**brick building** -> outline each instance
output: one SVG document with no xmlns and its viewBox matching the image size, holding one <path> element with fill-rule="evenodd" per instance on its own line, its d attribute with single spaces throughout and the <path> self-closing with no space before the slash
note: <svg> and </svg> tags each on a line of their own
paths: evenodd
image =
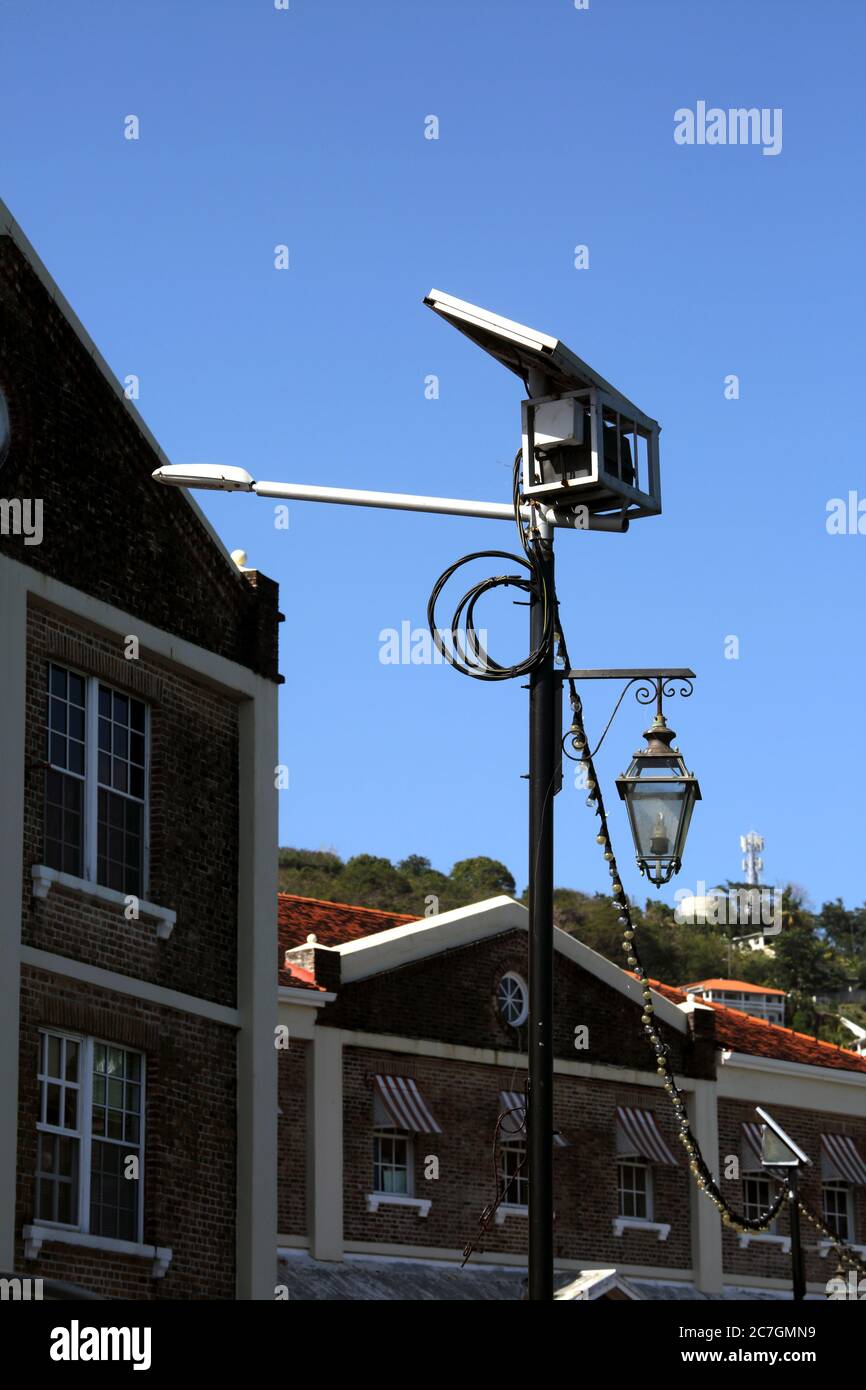
<svg viewBox="0 0 866 1390">
<path fill-rule="evenodd" d="M 492 1139 L 503 1114 L 496 1171 L 515 1180 L 472 1259 L 471 1297 L 477 1297 L 481 1272 L 496 1276 L 488 1297 L 519 1297 L 519 1280 L 508 1287 L 505 1275 L 525 1263 L 527 1216 L 521 1105 L 526 1073 L 526 911 L 510 898 L 500 898 L 436 917 L 416 919 L 280 894 L 279 1016 L 289 1035 L 279 1063 L 279 1267 L 292 1297 L 391 1297 L 442 1270 L 438 1297 L 463 1297 L 455 1264 L 496 1192 Z M 567 1297 L 790 1297 L 790 1256 L 786 1215 L 766 1234 L 742 1235 L 724 1228 L 715 1208 L 697 1189 L 687 1173 L 669 1102 L 649 1055 L 639 1022 L 640 991 L 634 978 L 574 939 L 556 931 L 555 1252 L 561 1283 L 572 1285 Z M 654 1003 L 696 1136 L 734 1206 L 756 1216 L 770 1204 L 771 1184 L 760 1170 L 755 1105 L 767 1107 L 813 1160 L 802 1182 L 805 1197 L 852 1243 L 866 1249 L 866 1059 L 732 1009 L 702 1003 L 658 984 Z M 812 1292 L 821 1294 L 837 1263 L 806 1225 L 807 1270 Z"/>
<path fill-rule="evenodd" d="M 270 579 L 237 569 L 190 496 L 154 485 L 151 471 L 167 460 L 8 211 L 0 205 L 0 604 L 5 639 L 0 674 L 0 966 L 3 982 L 0 1054 L 0 1270 L 63 1280 L 109 1296 L 143 1299 L 273 1298 L 274 1278 L 276 1082 L 272 1028 L 276 869 L 277 592 Z"/>
</svg>

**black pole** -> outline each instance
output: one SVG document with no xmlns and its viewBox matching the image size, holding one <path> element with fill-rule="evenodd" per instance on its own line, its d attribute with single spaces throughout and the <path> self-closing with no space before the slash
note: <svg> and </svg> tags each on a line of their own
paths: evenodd
<svg viewBox="0 0 866 1390">
<path fill-rule="evenodd" d="M 798 1301 L 804 1300 L 806 1292 L 806 1285 L 803 1248 L 801 1238 L 800 1215 L 798 1199 L 798 1183 L 799 1173 L 798 1166 L 794 1165 L 790 1170 L 789 1187 L 789 1200 L 793 1293 L 793 1300 Z"/>
<path fill-rule="evenodd" d="M 562 735 L 555 728 L 555 694 L 554 653 L 552 643 L 542 663 L 531 672 L 529 690 L 530 757 L 529 762 L 529 1037 L 528 1060 L 529 1079 L 528 1132 L 529 1188 L 529 1300 L 551 1301 L 553 1297 L 553 814 L 556 739 Z M 531 543 L 546 582 L 545 587 L 550 601 L 554 601 L 554 563 L 551 527 L 550 539 L 536 536 Z M 541 597 L 532 593 L 530 605 L 530 644 L 533 651 L 542 643 L 544 630 L 544 604 Z"/>
</svg>

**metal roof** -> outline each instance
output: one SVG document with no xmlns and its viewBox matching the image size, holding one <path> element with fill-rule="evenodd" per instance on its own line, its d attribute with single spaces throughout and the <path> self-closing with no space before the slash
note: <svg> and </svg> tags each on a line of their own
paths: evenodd
<svg viewBox="0 0 866 1390">
<path fill-rule="evenodd" d="M 290 1301 L 524 1301 L 527 1275 L 524 1269 L 470 1263 L 462 1269 L 456 1262 L 351 1256 L 340 1262 L 317 1261 L 305 1252 L 279 1250 L 278 1283 L 284 1285 Z M 790 1291 L 726 1285 L 720 1294 L 704 1294 L 691 1283 L 620 1275 L 615 1269 L 558 1270 L 555 1275 L 556 1299 L 569 1301 L 605 1295 L 612 1282 L 642 1300 L 707 1301 L 771 1300 L 790 1299 Z"/>
</svg>

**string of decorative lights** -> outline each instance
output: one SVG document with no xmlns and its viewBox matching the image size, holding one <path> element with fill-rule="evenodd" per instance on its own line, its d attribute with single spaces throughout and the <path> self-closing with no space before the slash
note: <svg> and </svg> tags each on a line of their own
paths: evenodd
<svg viewBox="0 0 866 1390">
<path fill-rule="evenodd" d="M 702 1154 L 689 1122 L 685 1100 L 669 1062 L 670 1046 L 663 1038 L 657 1024 L 649 978 L 641 962 L 630 904 L 621 882 L 609 830 L 604 800 L 598 781 L 583 721 L 582 704 L 573 682 L 568 682 L 573 724 L 563 740 L 563 751 L 571 758 L 564 744 L 568 739 L 579 756 L 571 759 L 580 763 L 584 769 L 588 806 L 593 808 L 600 821 L 596 841 L 600 845 L 611 876 L 613 905 L 618 914 L 618 923 L 623 929 L 623 947 L 628 967 L 641 985 L 643 1004 L 641 1020 L 646 1038 L 655 1055 L 657 1072 L 671 1101 L 677 1120 L 677 1136 L 688 1156 L 690 1169 L 699 1187 L 719 1209 L 724 1223 L 740 1231 L 765 1232 L 783 1204 L 786 1194 L 781 1192 L 766 1212 L 756 1219 L 737 1212 L 726 1202 Z M 560 652 L 569 669 L 567 652 L 560 634 Z"/>
<path fill-rule="evenodd" d="M 664 1079 L 663 1083 L 676 1115 L 678 1137 L 688 1156 L 690 1170 L 698 1187 L 719 1210 L 723 1224 L 741 1233 L 762 1233 L 768 1231 L 773 1220 L 789 1197 L 788 1184 L 782 1181 L 778 1196 L 760 1217 L 750 1218 L 735 1210 L 724 1197 L 703 1155 L 689 1123 L 685 1100 L 669 1061 L 670 1047 L 662 1038 L 656 1022 L 649 977 L 641 962 L 630 904 L 621 881 L 612 845 L 605 806 L 584 724 L 582 702 L 573 681 L 568 681 L 573 724 L 562 740 L 564 754 L 584 767 L 588 804 L 600 819 L 596 841 L 601 846 L 611 876 L 613 907 L 619 912 L 618 923 L 624 929 L 622 946 L 628 966 L 642 986 L 643 1009 L 641 1020 L 647 1040 L 655 1055 L 657 1074 Z M 866 1262 L 800 1198 L 798 1204 L 800 1211 L 834 1246 L 842 1259 L 866 1274 Z M 572 668 L 558 617 L 558 603 L 554 599 L 557 652 L 567 670 Z M 564 745 L 569 739 L 578 757 L 574 759 Z"/>
<path fill-rule="evenodd" d="M 572 669 L 559 616 L 558 598 L 536 559 L 529 539 L 538 532 L 534 522 L 523 518 L 520 465 L 522 451 L 518 451 L 513 468 L 513 493 L 515 520 L 525 558 L 502 551 L 473 552 L 446 569 L 433 587 L 427 609 L 428 626 L 437 649 L 456 670 L 477 680 L 503 680 L 529 674 L 546 656 L 553 642 L 565 670 Z M 787 1183 L 781 1180 L 778 1196 L 759 1217 L 749 1217 L 733 1208 L 722 1193 L 691 1128 L 685 1099 L 669 1061 L 670 1050 L 657 1025 L 649 977 L 641 962 L 631 906 L 623 888 L 609 830 L 606 809 L 584 724 L 582 702 L 573 680 L 568 680 L 572 725 L 561 740 L 564 755 L 584 766 L 587 804 L 600 819 L 595 841 L 600 845 L 611 877 L 611 899 L 621 927 L 627 965 L 641 986 L 643 1030 L 677 1119 L 677 1136 L 686 1153 L 690 1171 L 700 1191 L 718 1208 L 723 1224 L 740 1233 L 766 1233 L 790 1195 Z M 474 625 L 475 606 L 482 596 L 497 588 L 511 586 L 541 598 L 544 616 L 542 640 L 524 661 L 506 667 L 494 662 L 481 644 Z M 450 632 L 452 650 L 443 642 L 435 620 L 436 604 L 447 582 L 464 565 L 483 558 L 502 558 L 516 561 L 529 575 L 501 575 L 482 580 L 465 593 L 454 612 Z M 840 1258 L 866 1275 L 866 1262 L 799 1197 L 798 1209 L 836 1249 Z M 497 1198 L 482 1211 L 479 1239 L 485 1233 L 510 1184 L 502 1185 L 496 1168 Z M 499 1132 L 504 1115 L 500 1115 L 494 1137 L 494 1167 Z M 470 1241 L 464 1251 L 464 1265 L 476 1243 Z M 465 622 L 465 648 L 460 637 L 460 621 Z M 597 752 L 613 720 L 612 715 L 595 751 Z M 569 740 L 578 756 L 572 757 L 565 745 Z"/>
<path fill-rule="evenodd" d="M 840 1261 L 858 1269 L 861 1274 L 866 1275 L 866 1261 L 862 1258 L 835 1232 L 801 1198 L 797 1203 L 800 1211 L 806 1218 L 836 1250 Z"/>
</svg>

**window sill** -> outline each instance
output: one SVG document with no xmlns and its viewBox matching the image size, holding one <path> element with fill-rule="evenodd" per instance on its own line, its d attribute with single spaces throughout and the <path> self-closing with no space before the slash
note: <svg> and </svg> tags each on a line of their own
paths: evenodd
<svg viewBox="0 0 866 1390">
<path fill-rule="evenodd" d="M 123 910 L 127 907 L 129 895 L 54 869 L 45 865 L 32 865 L 33 896 L 38 899 L 46 899 L 53 885 L 76 892 L 89 899 L 111 905 Z M 140 915 L 155 920 L 157 938 L 166 940 L 170 937 L 176 922 L 176 913 L 171 909 L 157 905 L 143 899 L 138 899 L 138 911 Z"/>
<path fill-rule="evenodd" d="M 659 1242 L 667 1241 L 671 1228 L 670 1223 L 660 1223 L 639 1218 L 623 1217 L 618 1217 L 613 1220 L 612 1227 L 614 1236 L 619 1238 L 623 1236 L 624 1231 L 629 1230 L 654 1233 Z"/>
<path fill-rule="evenodd" d="M 37 1260 L 43 1243 L 56 1243 L 96 1251 L 103 1251 L 152 1261 L 152 1278 L 163 1278 L 171 1263 L 172 1249 L 83 1233 L 65 1228 L 42 1225 L 26 1225 L 22 1232 L 25 1243 L 25 1260 Z"/>
<path fill-rule="evenodd" d="M 502 1203 L 497 1209 L 495 1215 L 495 1225 L 503 1225 L 507 1217 L 511 1216 L 524 1217 L 528 1217 L 529 1210 L 527 1205 L 508 1203 Z"/>
<path fill-rule="evenodd" d="M 778 1245 L 782 1254 L 790 1253 L 791 1244 L 790 1237 L 771 1233 L 751 1232 L 741 1232 L 738 1237 L 738 1244 L 741 1249 L 747 1249 L 751 1243 Z"/>
<path fill-rule="evenodd" d="M 419 1217 L 426 1218 L 432 1205 L 432 1199 L 422 1199 L 398 1194 L 376 1193 L 368 1193 L 365 1198 L 367 1211 L 371 1213 L 377 1212 L 380 1206 L 396 1206 L 416 1210 Z"/>
<path fill-rule="evenodd" d="M 834 1243 L 826 1239 L 822 1239 L 817 1244 L 816 1248 L 819 1255 L 822 1259 L 826 1257 L 837 1248 Z M 866 1258 L 866 1246 L 854 1244 L 846 1240 L 845 1245 L 861 1256 L 861 1258 Z"/>
</svg>

